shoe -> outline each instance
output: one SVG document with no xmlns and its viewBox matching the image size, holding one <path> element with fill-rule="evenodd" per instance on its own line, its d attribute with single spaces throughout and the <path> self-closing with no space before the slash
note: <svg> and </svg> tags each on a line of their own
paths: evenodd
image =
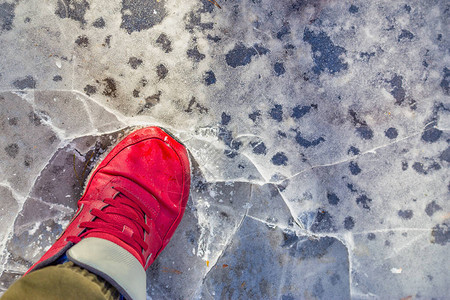
<svg viewBox="0 0 450 300">
<path fill-rule="evenodd" d="M 149 127 L 135 131 L 122 140 L 105 158 L 92 173 L 82 197 L 78 202 L 78 210 L 66 229 L 41 259 L 28 270 L 26 274 L 52 264 L 65 254 L 69 260 L 110 282 L 126 299 L 146 299 L 146 276 L 145 272 L 165 247 L 174 233 L 183 216 L 189 195 L 190 183 L 190 168 L 187 150 L 182 144 L 158 127 Z"/>
</svg>

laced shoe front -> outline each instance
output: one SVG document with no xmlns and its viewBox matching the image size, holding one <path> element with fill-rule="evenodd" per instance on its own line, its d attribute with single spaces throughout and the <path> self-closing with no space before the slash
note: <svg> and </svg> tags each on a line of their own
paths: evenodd
<svg viewBox="0 0 450 300">
<path fill-rule="evenodd" d="M 144 238 L 145 235 L 151 234 L 151 227 L 147 224 L 154 221 L 157 216 L 144 206 L 141 204 L 141 200 L 137 198 L 132 194 L 120 187 L 110 187 L 118 192 L 111 198 L 104 199 L 103 202 L 108 205 L 102 210 L 96 208 L 92 209 L 90 213 L 96 218 L 92 221 L 84 222 L 79 223 L 79 228 L 86 229 L 79 236 L 69 236 L 65 239 L 75 244 L 79 242 L 85 237 L 92 236 L 96 233 L 103 234 L 108 234 L 114 236 L 132 247 L 139 255 L 141 261 L 146 261 L 143 255 L 149 247 Z"/>
<path fill-rule="evenodd" d="M 28 273 L 51 264 L 64 254 L 70 260 L 107 280 L 119 290 L 128 299 L 145 299 L 145 271 L 157 257 L 169 241 L 182 218 L 188 198 L 190 183 L 190 170 L 188 154 L 184 146 L 160 128 L 149 127 L 135 131 L 121 141 L 106 157 L 93 172 L 82 197 L 78 202 L 78 210 L 66 229 L 53 245 L 36 264 L 29 269 Z"/>
</svg>

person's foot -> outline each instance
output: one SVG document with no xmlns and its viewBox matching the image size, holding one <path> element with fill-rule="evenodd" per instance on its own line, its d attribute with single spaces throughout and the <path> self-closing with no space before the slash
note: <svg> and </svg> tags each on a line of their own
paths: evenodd
<svg viewBox="0 0 450 300">
<path fill-rule="evenodd" d="M 46 252 L 42 258 L 27 271 L 28 273 L 54 263 L 57 259 L 66 253 L 68 259 L 107 280 L 127 298 L 134 299 L 145 299 L 146 285 L 145 272 L 168 243 L 183 216 L 188 198 L 190 185 L 190 168 L 188 154 L 184 146 L 158 127 L 149 127 L 132 132 L 112 150 L 93 172 L 87 184 L 85 192 L 78 202 L 78 210 L 66 229 L 51 248 Z"/>
</svg>

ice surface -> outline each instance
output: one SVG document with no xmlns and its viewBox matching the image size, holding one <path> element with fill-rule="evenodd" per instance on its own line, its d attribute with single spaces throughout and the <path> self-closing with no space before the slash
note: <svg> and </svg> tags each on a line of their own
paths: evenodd
<svg viewBox="0 0 450 300">
<path fill-rule="evenodd" d="M 287 299 L 448 298 L 449 206 L 450 119 L 449 84 L 449 5 L 444 1 L 349 1 L 323 0 L 307 1 L 237 0 L 219 1 L 222 10 L 207 0 L 177 1 L 96 1 L 59 0 L 45 1 L 7 1 L 0 2 L 0 211 L 0 294 L 45 252 L 69 222 L 89 172 L 107 151 L 134 128 L 155 124 L 169 129 L 186 144 L 191 154 L 193 169 L 191 195 L 185 217 L 171 242 L 147 272 L 149 299 Z"/>
</svg>

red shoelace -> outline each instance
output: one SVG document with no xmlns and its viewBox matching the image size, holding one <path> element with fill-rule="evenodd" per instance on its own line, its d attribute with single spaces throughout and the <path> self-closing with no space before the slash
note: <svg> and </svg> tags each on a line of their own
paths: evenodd
<svg viewBox="0 0 450 300">
<path fill-rule="evenodd" d="M 144 262 L 145 260 L 142 254 L 142 250 L 147 250 L 148 246 L 144 239 L 144 232 L 150 233 L 150 228 L 146 223 L 146 218 L 151 219 L 152 214 L 136 197 L 120 187 L 112 187 L 119 192 L 112 198 L 106 198 L 103 202 L 109 205 L 101 209 L 92 209 L 90 213 L 96 217 L 93 221 L 85 222 L 80 223 L 79 227 L 87 229 L 78 236 L 69 236 L 66 240 L 76 244 L 89 234 L 96 232 L 109 234 L 118 238 L 135 249 L 143 259 Z"/>
</svg>

